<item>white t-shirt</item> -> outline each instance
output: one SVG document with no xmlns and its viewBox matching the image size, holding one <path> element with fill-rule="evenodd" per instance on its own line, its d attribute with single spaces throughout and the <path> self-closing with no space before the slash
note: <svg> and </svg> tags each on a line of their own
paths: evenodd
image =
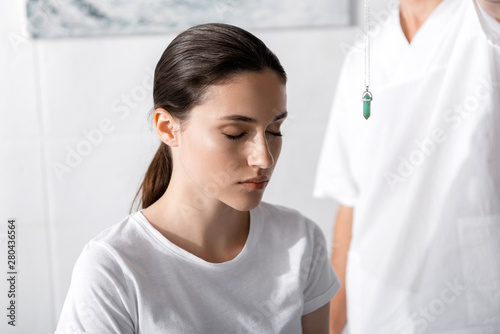
<svg viewBox="0 0 500 334">
<path fill-rule="evenodd" d="M 230 261 L 222 263 L 207 262 L 172 243 L 153 227 L 140 211 L 133 213 L 120 223 L 108 228 L 88 243 L 75 264 L 70 287 L 55 334 L 70 333 L 120 334 L 135 333 L 149 334 L 162 333 L 215 333 L 219 334 L 248 333 L 301 333 L 301 317 L 328 303 L 341 286 L 329 262 L 323 234 L 315 223 L 293 210 L 265 203 L 261 203 L 256 209 L 250 211 L 250 231 L 245 245 L 240 254 Z"/>
<path fill-rule="evenodd" d="M 315 195 L 332 197 L 345 205 L 354 207 L 353 227 L 346 274 L 348 325 L 350 334 L 441 333 L 455 334 L 500 333 L 500 25 L 472 0 L 443 0 L 433 12 L 409 44 L 400 28 L 398 7 L 389 14 L 374 13 L 385 19 L 373 22 L 371 65 L 372 116 L 367 120 L 363 119 L 361 97 L 364 90 L 364 46 L 354 46 L 347 55 L 335 96 L 317 175 Z"/>
</svg>

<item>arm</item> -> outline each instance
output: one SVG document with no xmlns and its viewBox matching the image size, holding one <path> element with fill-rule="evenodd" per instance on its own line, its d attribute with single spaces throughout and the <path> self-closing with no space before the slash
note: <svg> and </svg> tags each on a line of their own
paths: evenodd
<svg viewBox="0 0 500 334">
<path fill-rule="evenodd" d="M 347 256 L 351 240 L 351 236 L 353 213 L 353 208 L 341 205 L 339 205 L 337 216 L 334 228 L 333 245 L 331 260 L 332 265 L 340 280 L 342 285 L 338 293 L 331 301 L 330 320 L 330 334 L 340 334 L 347 322 L 346 296 L 345 283 Z"/>
<path fill-rule="evenodd" d="M 500 0 L 477 0 L 479 5 L 490 15 L 495 18 L 499 23 L 500 21 Z"/>
<path fill-rule="evenodd" d="M 312 312 L 303 316 L 302 319 L 302 334 L 328 334 L 329 322 L 329 317 L 330 303 L 327 304 Z"/>
</svg>

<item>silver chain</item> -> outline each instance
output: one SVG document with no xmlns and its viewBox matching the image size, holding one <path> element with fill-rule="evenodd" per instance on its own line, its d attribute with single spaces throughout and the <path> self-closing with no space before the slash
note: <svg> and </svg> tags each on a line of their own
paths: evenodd
<svg viewBox="0 0 500 334">
<path fill-rule="evenodd" d="M 365 71 L 364 75 L 366 90 L 368 90 L 370 83 L 370 35 L 369 37 L 370 31 L 370 5 L 369 0 L 364 0 L 364 20 L 365 26 L 364 24 L 365 42 Z"/>
</svg>

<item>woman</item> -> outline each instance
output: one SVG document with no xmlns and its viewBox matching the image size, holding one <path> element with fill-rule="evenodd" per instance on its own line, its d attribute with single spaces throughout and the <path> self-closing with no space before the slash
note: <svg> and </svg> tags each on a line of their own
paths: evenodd
<svg viewBox="0 0 500 334">
<path fill-rule="evenodd" d="M 129 215 L 124 221 L 107 229 L 86 245 L 74 268 L 71 286 L 63 308 L 56 333 L 88 332 L 97 333 L 328 333 L 329 302 L 339 288 L 339 282 L 328 260 L 323 234 L 315 224 L 295 211 L 261 202 L 264 190 L 270 179 L 281 149 L 282 141 L 280 127 L 286 117 L 286 75 L 276 56 L 255 36 L 237 27 L 220 24 L 207 24 L 194 27 L 178 35 L 166 49 L 155 70 L 154 87 L 154 125 L 161 143 L 139 190 L 143 209 Z"/>
</svg>

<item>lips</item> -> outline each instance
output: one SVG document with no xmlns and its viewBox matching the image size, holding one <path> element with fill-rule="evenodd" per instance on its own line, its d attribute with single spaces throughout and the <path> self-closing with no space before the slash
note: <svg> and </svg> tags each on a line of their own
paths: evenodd
<svg viewBox="0 0 500 334">
<path fill-rule="evenodd" d="M 258 183 L 269 182 L 269 178 L 266 176 L 260 176 L 253 178 L 240 182 L 241 183 Z"/>
<path fill-rule="evenodd" d="M 261 176 L 249 179 L 248 179 L 239 183 L 247 189 L 254 190 L 260 190 L 264 189 L 267 185 L 269 181 L 269 178 L 265 176 Z"/>
</svg>

